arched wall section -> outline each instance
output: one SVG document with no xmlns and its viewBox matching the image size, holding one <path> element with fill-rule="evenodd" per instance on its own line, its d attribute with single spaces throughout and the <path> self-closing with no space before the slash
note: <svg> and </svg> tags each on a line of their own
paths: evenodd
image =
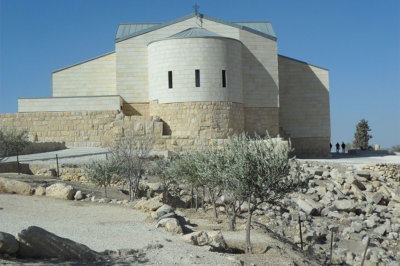
<svg viewBox="0 0 400 266">
<path fill-rule="evenodd" d="M 190 102 L 205 101 L 222 101 L 239 103 L 243 103 L 241 59 L 241 43 L 237 40 L 226 38 L 186 38 L 182 39 L 170 39 L 153 42 L 148 45 L 148 53 L 149 101 L 157 100 L 161 103 Z M 200 87 L 196 87 L 195 82 L 195 70 L 200 69 Z M 226 87 L 222 87 L 222 70 L 226 70 Z M 172 71 L 172 88 L 169 88 L 168 71 Z"/>
</svg>

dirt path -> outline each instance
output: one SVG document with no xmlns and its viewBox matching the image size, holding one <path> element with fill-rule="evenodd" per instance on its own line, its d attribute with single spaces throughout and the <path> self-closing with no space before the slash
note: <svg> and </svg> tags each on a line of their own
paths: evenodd
<svg viewBox="0 0 400 266">
<path fill-rule="evenodd" d="M 232 255 L 228 254 L 211 253 L 202 248 L 190 245 L 182 241 L 181 236 L 171 234 L 155 228 L 154 223 L 149 223 L 145 221 L 147 214 L 124 207 L 108 204 L 100 204 L 59 200 L 43 197 L 0 194 L 0 230 L 14 235 L 31 225 L 39 226 L 62 237 L 65 237 L 84 244 L 97 251 L 112 250 L 125 248 L 134 249 L 145 249 L 151 245 L 161 244 L 163 248 L 149 248 L 145 253 L 143 261 L 152 264 L 172 265 L 176 264 L 185 265 L 196 263 L 207 265 L 232 265 Z"/>
</svg>

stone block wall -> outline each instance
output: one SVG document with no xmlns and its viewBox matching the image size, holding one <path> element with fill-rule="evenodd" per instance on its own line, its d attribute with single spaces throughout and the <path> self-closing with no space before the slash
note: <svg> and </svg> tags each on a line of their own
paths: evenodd
<svg viewBox="0 0 400 266">
<path fill-rule="evenodd" d="M 170 134 L 174 137 L 195 139 L 196 138 L 211 140 L 212 139 L 224 139 L 233 134 L 242 132 L 244 128 L 244 114 L 242 104 L 227 102 L 200 102 L 178 103 L 159 104 L 156 100 L 150 103 L 150 116 L 158 116 L 164 123 L 164 134 L 166 135 Z"/>
<path fill-rule="evenodd" d="M 126 135 L 152 135 L 158 138 L 162 138 L 162 133 L 163 123 L 159 121 L 153 121 L 148 118 L 139 116 L 125 116 L 121 113 L 117 111 L 86 111 L 82 112 L 42 112 L 32 113 L 0 114 L 0 129 L 13 128 L 18 130 L 25 129 L 29 131 L 29 140 L 39 142 L 57 142 L 64 141 L 67 147 L 92 146 L 105 146 L 116 138 Z"/>
<path fill-rule="evenodd" d="M 266 107 L 244 107 L 245 121 L 245 131 L 252 135 L 255 133 L 261 136 L 265 136 L 267 129 L 270 136 L 273 137 L 277 136 L 279 133 L 279 109 L 271 107 L 270 108 Z"/>
</svg>

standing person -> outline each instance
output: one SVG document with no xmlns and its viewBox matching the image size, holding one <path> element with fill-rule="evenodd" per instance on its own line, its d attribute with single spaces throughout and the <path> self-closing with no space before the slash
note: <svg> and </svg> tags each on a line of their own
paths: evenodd
<svg viewBox="0 0 400 266">
<path fill-rule="evenodd" d="M 346 146 L 342 140 L 341 149 L 342 147 L 342 152 L 344 155 L 345 152 L 345 148 Z"/>
<path fill-rule="evenodd" d="M 338 142 L 336 144 L 336 152 L 338 155 L 340 148 L 340 146 Z"/>
</svg>

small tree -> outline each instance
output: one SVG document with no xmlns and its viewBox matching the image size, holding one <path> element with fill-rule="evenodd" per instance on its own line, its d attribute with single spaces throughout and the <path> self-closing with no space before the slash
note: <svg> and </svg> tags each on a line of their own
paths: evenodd
<svg viewBox="0 0 400 266">
<path fill-rule="evenodd" d="M 165 159 L 159 159 L 155 161 L 155 165 L 152 169 L 154 175 L 158 176 L 161 180 L 164 187 L 164 192 L 163 203 L 168 203 L 168 190 L 171 184 L 175 182 L 173 175 L 171 173 L 171 160 L 167 158 L 163 158 Z"/>
<path fill-rule="evenodd" d="M 289 157 L 291 150 L 290 142 L 286 145 L 280 141 L 269 138 L 269 136 L 262 138 L 258 136 L 251 138 L 245 134 L 230 138 L 226 148 L 227 153 L 230 154 L 229 163 L 229 178 L 231 178 L 228 189 L 233 193 L 238 200 L 247 200 L 249 206 L 248 217 L 246 227 L 246 251 L 251 253 L 250 229 L 252 216 L 258 205 L 265 202 L 274 204 L 278 204 L 280 199 L 304 185 L 306 181 L 301 179 L 299 172 L 290 172 L 291 167 Z"/>
<path fill-rule="evenodd" d="M 13 129 L 9 130 L 0 131 L 0 161 L 2 161 L 6 156 L 20 155 L 21 153 L 29 143 L 28 138 L 28 134 L 27 130 L 20 130 L 20 131 Z"/>
<path fill-rule="evenodd" d="M 370 128 L 368 124 L 368 123 L 369 122 L 364 119 L 362 119 L 356 126 L 356 131 L 354 135 L 354 139 L 355 138 L 353 142 L 355 147 L 359 147 L 361 150 L 365 150 L 368 149 L 368 145 L 369 139 L 373 138 L 372 137 L 372 135 L 369 135 L 368 132 L 372 130 Z"/>
<path fill-rule="evenodd" d="M 120 172 L 120 163 L 112 157 L 111 159 L 107 160 L 98 160 L 89 162 L 85 167 L 84 170 L 85 173 L 92 182 L 99 186 L 104 188 L 105 197 L 107 197 L 107 187 L 119 181 L 118 173 Z"/>
<path fill-rule="evenodd" d="M 144 164 L 149 158 L 150 151 L 152 150 L 155 142 L 154 138 L 151 136 L 128 136 L 119 139 L 115 141 L 110 149 L 112 156 L 118 161 L 121 168 L 120 172 L 125 181 L 129 187 L 129 195 L 130 201 L 134 197 L 139 198 L 139 183 L 142 178 L 144 171 Z"/>
</svg>

